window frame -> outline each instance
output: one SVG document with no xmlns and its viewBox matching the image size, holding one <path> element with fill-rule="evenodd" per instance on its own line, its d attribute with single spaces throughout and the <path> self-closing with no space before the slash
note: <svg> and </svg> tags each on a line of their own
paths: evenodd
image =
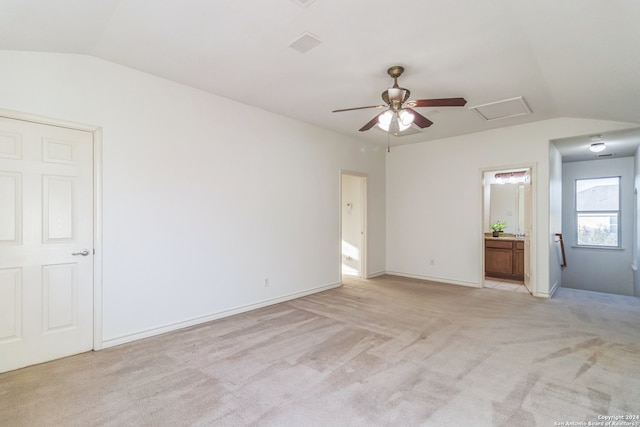
<svg viewBox="0 0 640 427">
<path fill-rule="evenodd" d="M 593 249 L 618 250 L 622 248 L 621 236 L 622 212 L 622 175 L 614 175 L 612 176 L 604 176 L 584 178 L 576 178 L 574 182 L 574 231 L 574 247 L 578 248 Z M 577 189 L 578 185 L 578 181 L 589 181 L 605 179 L 617 178 L 618 183 L 618 210 L 578 210 L 578 193 Z M 616 235 L 617 245 L 611 245 L 579 244 L 579 218 L 581 214 L 585 215 L 606 215 L 617 214 L 617 237 Z"/>
</svg>

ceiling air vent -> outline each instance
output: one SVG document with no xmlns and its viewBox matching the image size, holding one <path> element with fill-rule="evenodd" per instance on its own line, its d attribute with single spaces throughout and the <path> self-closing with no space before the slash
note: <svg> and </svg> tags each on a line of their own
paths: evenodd
<svg viewBox="0 0 640 427">
<path fill-rule="evenodd" d="M 293 0 L 295 3 L 302 7 L 307 7 L 315 1 L 316 0 Z"/>
<path fill-rule="evenodd" d="M 531 111 L 523 97 L 517 97 L 509 99 L 503 100 L 485 104 L 469 107 L 469 108 L 477 113 L 484 119 L 487 121 L 491 121 L 531 114 Z"/>
<path fill-rule="evenodd" d="M 305 53 L 315 47 L 319 45 L 322 41 L 318 38 L 309 32 L 305 32 L 288 46 L 301 53 Z"/>
<path fill-rule="evenodd" d="M 614 157 L 614 153 L 607 153 L 605 154 L 599 154 L 595 157 L 600 158 L 610 158 Z"/>
</svg>

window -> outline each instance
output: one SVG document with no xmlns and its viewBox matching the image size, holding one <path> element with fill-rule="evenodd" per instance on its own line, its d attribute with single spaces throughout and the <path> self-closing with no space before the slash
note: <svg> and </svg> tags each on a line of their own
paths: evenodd
<svg viewBox="0 0 640 427">
<path fill-rule="evenodd" d="M 602 247 L 620 247 L 620 177 L 611 177 L 607 178 L 585 179 L 576 179 L 576 208 L 577 246 Z"/>
</svg>

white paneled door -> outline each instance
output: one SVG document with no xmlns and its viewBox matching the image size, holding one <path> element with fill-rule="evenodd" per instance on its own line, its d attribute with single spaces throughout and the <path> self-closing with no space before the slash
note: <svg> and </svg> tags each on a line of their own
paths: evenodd
<svg viewBox="0 0 640 427">
<path fill-rule="evenodd" d="M 0 373 L 90 350 L 93 343 L 93 133 L 0 117 Z"/>
</svg>

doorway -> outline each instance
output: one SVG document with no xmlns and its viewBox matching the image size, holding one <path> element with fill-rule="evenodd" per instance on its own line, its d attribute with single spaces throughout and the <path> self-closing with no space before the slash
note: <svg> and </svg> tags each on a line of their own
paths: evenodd
<svg viewBox="0 0 640 427">
<path fill-rule="evenodd" d="M 366 267 L 366 228 L 367 208 L 366 204 L 367 184 L 367 175 L 351 172 L 341 172 L 341 179 L 340 203 L 341 209 L 341 274 L 363 278 L 367 278 Z"/>
<path fill-rule="evenodd" d="M 535 296 L 535 283 L 532 276 L 535 264 L 532 248 L 534 216 L 533 166 L 525 166 L 494 168 L 482 171 L 483 192 L 482 229 L 483 234 L 482 245 L 482 286 L 528 292 Z M 493 233 L 496 228 L 500 229 L 499 233 Z"/>
<path fill-rule="evenodd" d="M 95 162 L 95 152 L 100 136 L 97 128 L 83 129 L 53 120 L 44 120 L 23 114 L 3 111 L 0 115 L 0 352 L 4 355 L 0 360 L 0 372 L 7 371 L 87 351 L 94 348 L 96 322 L 95 275 L 100 273 L 95 254 L 97 243 L 96 182 L 98 177 Z"/>
</svg>

